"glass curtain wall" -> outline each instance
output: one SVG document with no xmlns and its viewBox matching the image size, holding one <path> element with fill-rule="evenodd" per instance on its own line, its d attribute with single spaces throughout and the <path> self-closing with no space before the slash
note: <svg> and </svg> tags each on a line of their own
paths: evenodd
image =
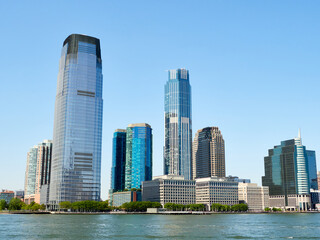
<svg viewBox="0 0 320 240">
<path fill-rule="evenodd" d="M 192 162 L 192 131 L 191 108 L 191 87 L 189 81 L 189 72 L 185 69 L 179 69 L 175 70 L 169 70 L 169 78 L 165 86 L 165 134 L 164 157 L 164 173 L 165 175 L 169 174 L 180 175 L 184 176 L 188 180 L 192 179 L 192 168 L 191 170 Z"/>
<path fill-rule="evenodd" d="M 59 202 L 66 201 L 73 202 L 87 200 L 100 200 L 101 151 L 102 129 L 102 113 L 103 109 L 102 90 L 103 79 L 102 74 L 102 63 L 99 39 L 83 35 L 75 34 L 71 34 L 64 42 L 60 60 L 55 108 L 53 140 L 52 167 L 49 200 L 52 205 L 56 207 Z"/>
</svg>

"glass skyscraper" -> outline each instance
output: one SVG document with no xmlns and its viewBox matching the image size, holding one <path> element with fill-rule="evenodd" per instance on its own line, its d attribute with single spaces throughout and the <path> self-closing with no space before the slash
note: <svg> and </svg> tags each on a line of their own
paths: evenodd
<svg viewBox="0 0 320 240">
<path fill-rule="evenodd" d="M 165 133 L 164 156 L 164 174 L 182 175 L 187 180 L 192 180 L 192 131 L 191 108 L 191 87 L 189 81 L 189 71 L 185 69 L 178 69 L 176 70 L 169 70 L 169 78 L 165 86 Z"/>
<path fill-rule="evenodd" d="M 111 193 L 115 191 L 124 190 L 125 186 L 125 176 L 126 154 L 126 130 L 122 129 L 118 129 L 114 132 L 113 139 L 113 145 L 112 160 L 111 181 Z"/>
<path fill-rule="evenodd" d="M 127 128 L 126 139 L 126 156 L 125 179 L 125 188 L 128 189 L 136 188 L 137 189 L 141 189 L 142 182 L 152 180 L 152 130 L 150 125 L 145 123 L 138 124 L 129 124 Z"/>
<path fill-rule="evenodd" d="M 308 164 L 309 180 L 310 188 L 317 190 L 319 186 L 318 187 L 317 174 L 316 158 L 316 154 L 315 151 L 309 150 L 306 151 L 306 152 L 308 160 Z"/>
<path fill-rule="evenodd" d="M 269 156 L 264 158 L 265 170 L 265 176 L 262 177 L 262 186 L 269 186 L 269 192 L 270 196 L 275 195 L 285 195 L 286 206 L 288 203 L 288 195 L 305 195 L 310 193 L 309 169 L 308 162 L 310 154 L 308 154 L 308 150 L 302 144 L 300 132 L 298 138 L 293 139 L 280 142 L 282 144 L 269 150 Z"/>
<path fill-rule="evenodd" d="M 102 72 L 102 64 L 99 38 L 76 34 L 72 34 L 64 41 L 60 60 L 55 108 L 54 123 L 51 177 L 49 196 L 49 201 L 52 206 L 56 206 L 59 202 L 66 201 L 73 202 L 87 200 L 100 200 L 101 154 L 102 128 L 102 115 L 103 111 L 102 88 L 103 81 Z"/>
</svg>

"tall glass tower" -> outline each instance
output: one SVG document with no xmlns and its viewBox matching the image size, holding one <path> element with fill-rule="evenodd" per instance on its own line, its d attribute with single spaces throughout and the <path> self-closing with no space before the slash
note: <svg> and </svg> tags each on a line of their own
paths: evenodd
<svg viewBox="0 0 320 240">
<path fill-rule="evenodd" d="M 169 70 L 169 78 L 165 86 L 165 133 L 164 156 L 164 174 L 182 175 L 185 179 L 190 180 L 192 179 L 192 139 L 191 101 L 191 87 L 189 81 L 189 71 L 185 69 L 178 69 L 176 70 Z"/>
<path fill-rule="evenodd" d="M 49 198 L 49 202 L 54 208 L 59 202 L 66 201 L 73 202 L 87 200 L 100 200 L 101 151 L 103 101 L 102 98 L 102 64 L 99 38 L 76 34 L 72 34 L 64 41 L 61 56 L 57 84 L 57 92 L 55 105 L 52 160 L 51 177 Z"/>
<path fill-rule="evenodd" d="M 122 129 L 116 129 L 113 136 L 113 147 L 112 160 L 111 181 L 111 193 L 115 191 L 124 190 L 125 186 L 125 176 L 126 154 L 126 130 Z"/>
<path fill-rule="evenodd" d="M 126 142 L 126 155 L 125 178 L 125 188 L 128 189 L 136 188 L 137 189 L 141 189 L 142 182 L 152 180 L 152 129 L 150 125 L 145 123 L 141 123 L 137 124 L 131 124 L 127 127 Z"/>
</svg>

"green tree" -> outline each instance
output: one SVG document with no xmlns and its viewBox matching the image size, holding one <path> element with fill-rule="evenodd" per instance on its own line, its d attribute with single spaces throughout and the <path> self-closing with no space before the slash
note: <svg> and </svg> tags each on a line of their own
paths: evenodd
<svg viewBox="0 0 320 240">
<path fill-rule="evenodd" d="M 269 212 L 272 210 L 268 207 L 267 206 L 264 210 L 264 211 Z"/>
<path fill-rule="evenodd" d="M 211 206 L 211 211 L 218 212 L 220 212 L 222 208 L 222 204 L 217 203 L 213 203 Z"/>
<path fill-rule="evenodd" d="M 40 205 L 40 210 L 44 211 L 45 209 L 46 211 L 46 206 L 43 204 Z"/>
<path fill-rule="evenodd" d="M 69 201 L 62 201 L 64 202 L 60 202 L 59 205 L 60 209 L 71 209 L 72 205 Z"/>
<path fill-rule="evenodd" d="M 3 199 L 1 200 L 0 201 L 0 210 L 5 210 L 8 206 L 8 205 L 4 199 Z"/>
<path fill-rule="evenodd" d="M 9 203 L 8 209 L 11 210 L 21 210 L 22 206 L 23 206 L 23 202 L 18 198 L 12 198 Z"/>
</svg>

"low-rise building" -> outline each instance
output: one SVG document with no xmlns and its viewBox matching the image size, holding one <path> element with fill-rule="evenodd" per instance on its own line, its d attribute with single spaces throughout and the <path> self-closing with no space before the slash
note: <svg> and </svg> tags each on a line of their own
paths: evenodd
<svg viewBox="0 0 320 240">
<path fill-rule="evenodd" d="M 15 191 L 4 190 L 3 189 L 1 193 L 0 191 L 0 200 L 5 200 L 8 205 L 10 201 L 13 197 L 14 198 L 15 193 L 13 192 Z"/>
<path fill-rule="evenodd" d="M 112 200 L 112 205 L 110 206 L 119 207 L 124 203 L 128 202 L 132 202 L 141 201 L 141 192 L 139 191 L 125 191 L 121 192 L 114 192 L 110 197 Z"/>
<path fill-rule="evenodd" d="M 286 197 L 285 195 L 270 195 L 269 202 L 270 200 L 270 207 L 280 208 L 287 211 L 294 211 L 298 210 L 301 211 L 306 211 L 310 209 L 311 207 L 311 198 L 310 194 L 304 194 L 300 195 L 292 194 L 291 195 L 287 195 L 287 198 Z M 286 199 L 287 199 L 287 203 L 286 204 Z"/>
<path fill-rule="evenodd" d="M 163 175 L 161 176 L 154 177 L 152 181 L 144 181 L 142 184 L 142 200 L 145 201 L 160 202 L 163 207 L 166 203 L 185 204 L 183 205 L 192 204 L 196 203 L 195 191 L 196 193 L 195 186 L 195 180 L 185 180 L 183 176 L 169 175 Z"/>
<path fill-rule="evenodd" d="M 238 182 L 231 178 L 226 177 L 226 178 L 211 177 L 207 178 L 202 178 L 196 179 L 196 204 L 205 204 L 207 210 L 210 210 L 213 203 L 217 203 L 231 206 L 239 203 L 238 192 Z"/>
<path fill-rule="evenodd" d="M 269 199 L 269 188 L 267 187 L 263 187 L 259 186 L 255 183 L 247 183 L 239 182 L 238 187 L 239 201 L 241 202 L 242 201 L 248 205 L 248 210 L 251 211 L 263 211 L 265 208 L 270 206 Z"/>
</svg>

